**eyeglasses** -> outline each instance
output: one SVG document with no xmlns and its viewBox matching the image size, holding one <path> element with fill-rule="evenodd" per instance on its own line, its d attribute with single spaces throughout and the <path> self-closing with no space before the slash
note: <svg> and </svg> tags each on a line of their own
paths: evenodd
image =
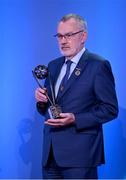
<svg viewBox="0 0 126 180">
<path fill-rule="evenodd" d="M 59 33 L 58 33 L 55 35 L 53 36 L 56 37 L 60 40 L 64 38 L 67 40 L 69 40 L 75 35 L 80 33 L 84 31 L 85 30 L 81 30 L 79 31 L 78 31 L 74 33 L 68 33 L 63 35 Z"/>
</svg>

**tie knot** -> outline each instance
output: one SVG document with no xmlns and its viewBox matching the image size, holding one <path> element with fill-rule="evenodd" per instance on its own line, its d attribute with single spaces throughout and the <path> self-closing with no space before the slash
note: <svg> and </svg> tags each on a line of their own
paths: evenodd
<svg viewBox="0 0 126 180">
<path fill-rule="evenodd" d="M 68 60 L 66 61 L 67 67 L 70 67 L 72 63 L 72 61 L 70 60 Z"/>
<path fill-rule="evenodd" d="M 66 64 L 71 64 L 72 62 L 69 58 L 66 62 Z"/>
</svg>

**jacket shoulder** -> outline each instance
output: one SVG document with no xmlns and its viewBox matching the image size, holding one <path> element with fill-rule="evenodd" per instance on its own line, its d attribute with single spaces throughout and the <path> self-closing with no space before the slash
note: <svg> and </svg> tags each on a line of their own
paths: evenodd
<svg viewBox="0 0 126 180">
<path fill-rule="evenodd" d="M 60 57 L 59 57 L 50 61 L 48 65 L 49 66 L 56 65 L 60 64 L 60 62 L 65 60 L 65 58 L 66 57 L 62 56 Z"/>
<path fill-rule="evenodd" d="M 94 53 L 87 51 L 87 59 L 92 62 L 99 63 L 106 61 L 108 60 L 103 57 L 95 53 Z"/>
</svg>

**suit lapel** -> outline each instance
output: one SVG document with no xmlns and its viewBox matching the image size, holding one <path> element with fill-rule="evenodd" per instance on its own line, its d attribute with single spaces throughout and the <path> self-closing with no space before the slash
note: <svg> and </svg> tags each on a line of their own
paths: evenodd
<svg viewBox="0 0 126 180">
<path fill-rule="evenodd" d="M 58 59 L 58 61 L 56 65 L 55 63 L 54 69 L 52 73 L 53 74 L 52 81 L 53 87 L 55 87 L 56 82 L 60 73 L 62 67 L 65 61 L 65 57 L 61 57 L 61 59 Z"/>
<path fill-rule="evenodd" d="M 86 66 L 88 61 L 87 62 L 88 54 L 86 49 L 84 53 L 85 54 L 83 54 L 78 63 L 76 67 L 72 73 L 68 81 L 67 82 L 63 92 L 62 93 L 58 98 L 57 101 L 62 97 L 71 86 L 74 81 L 78 79 L 81 74 L 84 70 Z"/>
<path fill-rule="evenodd" d="M 51 84 L 52 84 L 53 93 L 54 93 L 54 97 L 55 97 L 55 93 L 53 92 L 55 92 L 55 85 L 58 77 L 60 73 L 62 67 L 65 61 L 65 57 L 60 57 L 62 58 L 57 59 L 57 62 L 49 66 L 50 76 L 49 76 Z M 48 93 L 50 94 L 51 100 L 52 98 L 52 94 L 51 89 L 49 84 L 49 88 Z"/>
</svg>

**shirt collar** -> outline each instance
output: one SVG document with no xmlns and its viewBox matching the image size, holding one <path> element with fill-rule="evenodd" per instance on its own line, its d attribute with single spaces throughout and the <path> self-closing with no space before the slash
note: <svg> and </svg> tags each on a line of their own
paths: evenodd
<svg viewBox="0 0 126 180">
<path fill-rule="evenodd" d="M 81 51 L 72 58 L 71 61 L 75 64 L 77 64 L 85 50 L 85 48 L 84 46 L 82 50 L 81 48 Z M 66 58 L 65 63 L 67 60 Z"/>
</svg>

